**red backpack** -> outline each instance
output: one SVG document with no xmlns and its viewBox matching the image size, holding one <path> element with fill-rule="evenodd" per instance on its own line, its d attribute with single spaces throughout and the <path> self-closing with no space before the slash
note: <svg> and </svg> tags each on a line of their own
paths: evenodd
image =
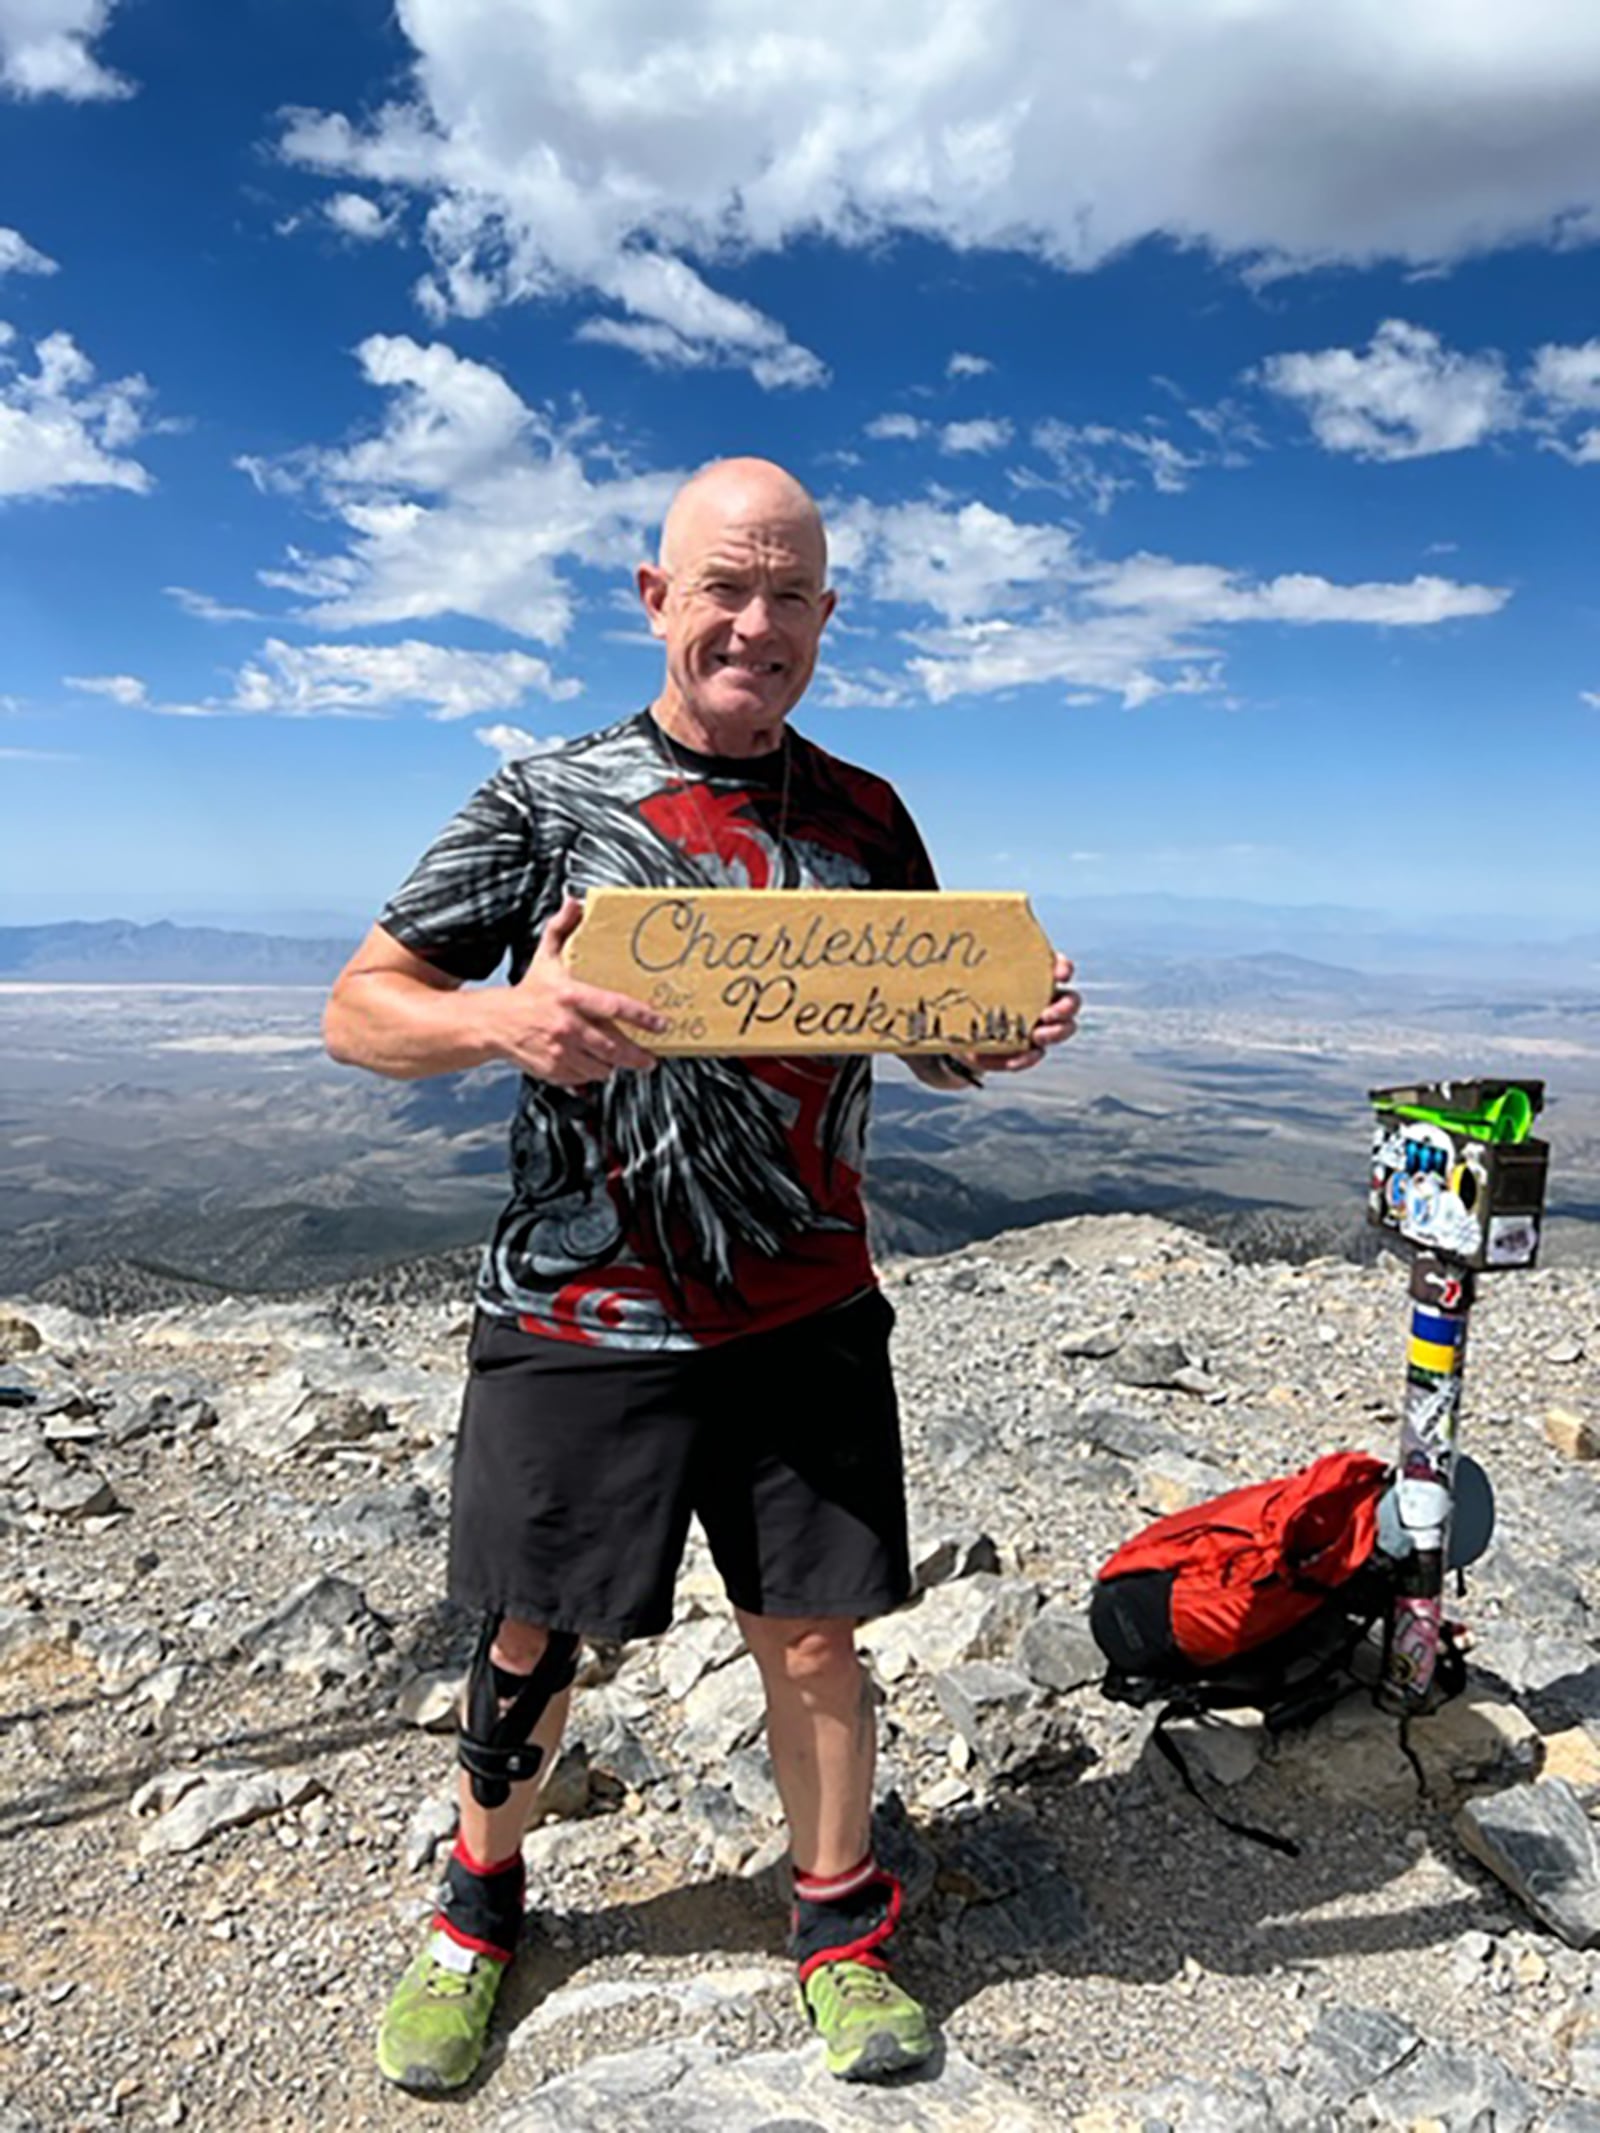
<svg viewBox="0 0 1600 2133">
<path fill-rule="evenodd" d="M 1305 1624 L 1370 1561 L 1377 1543 L 1377 1502 L 1392 1477 L 1384 1462 L 1363 1453 L 1328 1453 L 1297 1474 L 1237 1489 L 1153 1523 L 1118 1549 L 1098 1573 L 1096 1604 L 1120 1651 L 1105 1654 L 1120 1671 L 1137 1676 L 1161 1670 L 1171 1680 L 1226 1668 Z M 1123 1592 L 1111 1606 L 1101 1601 L 1123 1579 L 1158 1578 L 1164 1609 L 1150 1607 L 1149 1596 Z"/>
<path fill-rule="evenodd" d="M 1117 1550 L 1100 1570 L 1088 1613 L 1091 1630 L 1108 1663 L 1102 1693 L 1133 1705 L 1163 1704 L 1151 1738 L 1193 1795 L 1203 1797 L 1166 1727 L 1169 1721 L 1231 1706 L 1257 1707 L 1273 1735 L 1322 1714 L 1356 1684 L 1350 1665 L 1358 1646 L 1393 1597 L 1396 1566 L 1378 1550 L 1378 1502 L 1393 1477 L 1383 1462 L 1363 1453 L 1329 1453 L 1296 1474 L 1234 1490 L 1151 1524 Z M 1224 1827 L 1293 1856 L 1298 1849 L 1290 1840 L 1209 1809 Z"/>
</svg>

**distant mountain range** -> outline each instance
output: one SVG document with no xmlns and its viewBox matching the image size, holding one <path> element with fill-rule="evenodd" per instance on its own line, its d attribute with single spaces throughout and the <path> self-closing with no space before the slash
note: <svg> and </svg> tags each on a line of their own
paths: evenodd
<svg viewBox="0 0 1600 2133">
<path fill-rule="evenodd" d="M 1361 977 L 1409 975 L 1444 983 L 1489 979 L 1524 990 L 1560 986 L 1600 989 L 1600 931 L 1566 933 L 1553 924 L 1493 917 L 1466 917 L 1432 928 L 1409 926 L 1384 913 L 1334 905 L 1279 907 L 1236 900 L 1144 895 L 1108 898 L 1034 898 L 1040 921 L 1067 953 L 1158 986 L 1169 1004 L 1179 1004 L 1187 982 L 1195 1005 L 1237 996 L 1284 998 L 1344 992 Z M 151 984 L 326 985 L 339 970 L 358 938 L 320 938 L 194 925 L 109 919 L 0 928 L 0 981 Z"/>
<path fill-rule="evenodd" d="M 143 924 L 113 919 L 99 922 L 67 922 L 20 927 L 0 927 L 0 980 L 68 983 L 302 985 L 322 986 L 332 981 L 356 942 L 312 939 L 159 922 Z"/>
<path fill-rule="evenodd" d="M 1584 930 L 1574 930 L 1565 922 L 1490 913 L 1466 913 L 1428 921 L 1373 909 L 1333 905 L 1273 906 L 1244 900 L 1153 894 L 1123 896 L 1032 899 L 1041 921 L 1061 945 L 1074 955 L 1190 957 L 1278 955 L 1349 967 L 1368 974 L 1411 974 L 1441 980 L 1493 976 L 1535 986 L 1555 984 L 1600 987 L 1600 931 L 1594 930 L 1595 907 L 1574 914 Z"/>
</svg>

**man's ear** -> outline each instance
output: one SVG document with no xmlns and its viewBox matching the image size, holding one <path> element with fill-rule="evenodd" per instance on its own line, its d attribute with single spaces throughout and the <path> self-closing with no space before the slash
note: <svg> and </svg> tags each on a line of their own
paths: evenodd
<svg viewBox="0 0 1600 2133">
<path fill-rule="evenodd" d="M 820 602 L 820 618 L 819 629 L 825 628 L 835 611 L 838 597 L 836 589 L 829 588 L 822 594 Z"/>
<path fill-rule="evenodd" d="M 658 565 L 643 562 L 637 567 L 636 584 L 653 636 L 660 638 L 665 634 L 664 609 L 670 583 L 669 574 Z"/>
</svg>

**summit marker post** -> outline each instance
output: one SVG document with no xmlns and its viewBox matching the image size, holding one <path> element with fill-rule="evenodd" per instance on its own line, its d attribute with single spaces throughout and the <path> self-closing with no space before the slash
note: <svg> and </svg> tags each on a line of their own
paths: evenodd
<svg viewBox="0 0 1600 2133">
<path fill-rule="evenodd" d="M 1443 1599 L 1467 1330 L 1478 1272 L 1531 1267 L 1538 1256 L 1549 1148 L 1529 1131 L 1544 1102 L 1543 1082 L 1477 1079 L 1369 1091 L 1376 1113 L 1368 1203 L 1368 1220 L 1410 1247 L 1410 1319 L 1397 1494 L 1401 1523 L 1411 1544 L 1388 1626 L 1379 1701 L 1402 1714 L 1426 1707 L 1434 1683 L 1443 1627 Z"/>
</svg>

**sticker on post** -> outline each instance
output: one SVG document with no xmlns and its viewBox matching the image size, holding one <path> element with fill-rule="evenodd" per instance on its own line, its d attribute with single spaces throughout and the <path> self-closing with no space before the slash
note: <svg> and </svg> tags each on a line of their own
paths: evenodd
<svg viewBox="0 0 1600 2133">
<path fill-rule="evenodd" d="M 1538 1221 L 1532 1216 L 1517 1214 L 1511 1215 L 1491 1216 L 1488 1227 L 1486 1258 L 1490 1266 L 1508 1267 L 1528 1264 L 1536 1254 L 1538 1243 Z"/>
</svg>

